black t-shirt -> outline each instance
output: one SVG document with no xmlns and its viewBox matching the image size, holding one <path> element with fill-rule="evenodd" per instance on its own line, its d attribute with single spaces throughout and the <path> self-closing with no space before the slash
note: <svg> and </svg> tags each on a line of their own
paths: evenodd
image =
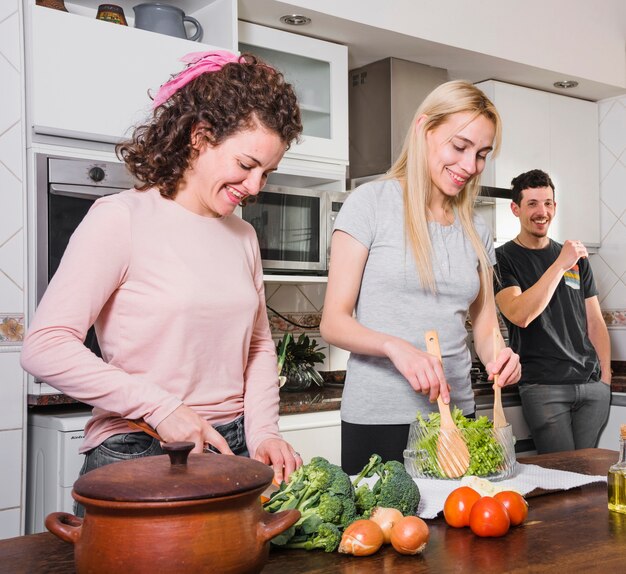
<svg viewBox="0 0 626 574">
<path fill-rule="evenodd" d="M 549 303 L 542 313 L 524 329 L 514 325 L 503 316 L 509 332 L 509 343 L 512 349 L 520 355 L 522 370 L 521 383 L 560 384 L 583 383 L 600 378 L 600 368 L 596 352 L 587 334 L 586 299 L 598 295 L 588 259 L 581 258 L 574 267 L 565 273 Z M 523 292 L 535 284 L 548 268 L 559 256 L 562 245 L 551 240 L 547 248 L 536 250 L 526 249 L 511 241 L 496 249 L 497 264 L 494 285 L 495 293 L 512 286 L 519 286 Z"/>
</svg>

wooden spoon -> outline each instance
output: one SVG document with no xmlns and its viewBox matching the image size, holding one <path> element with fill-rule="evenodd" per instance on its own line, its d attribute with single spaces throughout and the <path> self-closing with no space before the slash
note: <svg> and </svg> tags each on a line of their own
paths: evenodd
<svg viewBox="0 0 626 574">
<path fill-rule="evenodd" d="M 501 428 L 507 426 L 507 423 L 502 405 L 501 396 L 501 387 L 497 384 L 499 375 L 495 373 L 493 379 L 494 397 L 493 420 L 494 428 Z M 494 361 L 496 360 L 499 352 L 502 347 L 500 330 L 496 327 L 493 332 L 494 339 L 493 344 L 493 355 Z"/>
<path fill-rule="evenodd" d="M 129 427 L 134 429 L 141 430 L 147 434 L 160 441 L 165 442 L 160 436 L 157 431 L 142 419 L 138 419 L 134 420 L 130 419 L 125 419 Z"/>
<path fill-rule="evenodd" d="M 458 478 L 463 476 L 469 467 L 470 459 L 468 448 L 459 429 L 454 422 L 451 414 L 449 405 L 445 404 L 439 394 L 437 401 L 440 414 L 440 428 L 437 446 L 437 457 L 440 468 L 448 478 Z M 425 335 L 427 351 L 442 361 L 437 331 L 428 331 Z"/>
</svg>

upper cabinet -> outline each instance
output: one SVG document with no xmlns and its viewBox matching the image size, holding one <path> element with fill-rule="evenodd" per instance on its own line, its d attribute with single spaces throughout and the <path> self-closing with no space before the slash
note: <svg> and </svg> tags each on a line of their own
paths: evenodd
<svg viewBox="0 0 626 574">
<path fill-rule="evenodd" d="M 519 174 L 532 169 L 542 169 L 549 174 L 555 185 L 556 215 L 548 234 L 559 243 L 571 238 L 581 240 L 589 247 L 598 247 L 600 243 L 600 195 L 598 117 L 597 103 L 493 81 L 487 81 L 477 84 L 495 104 L 502 118 L 503 127 L 501 152 L 495 160 L 488 160 L 482 179 L 483 185 L 510 188 L 511 180 Z M 510 212 L 509 201 L 496 201 L 494 240 L 499 243 L 515 238 L 519 230 L 519 220 Z"/>
<path fill-rule="evenodd" d="M 239 22 L 239 51 L 254 53 L 281 71 L 294 86 L 299 100 L 303 124 L 303 134 L 301 143 L 292 145 L 286 156 L 347 164 L 349 152 L 348 137 L 348 52 L 345 46 L 245 22 Z"/>
<path fill-rule="evenodd" d="M 66 12 L 35 5 L 35 0 L 28 0 L 26 13 L 27 110 L 30 127 L 34 133 L 114 143 L 128 136 L 130 127 L 144 120 L 152 107 L 148 91 L 155 93 L 159 86 L 185 67 L 178 59 L 188 53 L 219 48 L 237 51 L 237 0 L 187 0 L 178 4 L 188 15 L 197 19 L 203 27 L 202 43 L 134 28 L 133 6 L 140 2 L 124 0 L 115 2 L 124 8 L 128 26 L 95 19 L 100 0 L 65 1 Z"/>
</svg>

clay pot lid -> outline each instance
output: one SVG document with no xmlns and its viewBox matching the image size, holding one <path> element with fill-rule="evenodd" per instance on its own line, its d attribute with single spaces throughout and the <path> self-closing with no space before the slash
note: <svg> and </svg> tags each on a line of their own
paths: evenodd
<svg viewBox="0 0 626 574">
<path fill-rule="evenodd" d="M 136 459 L 114 463 L 94 470 L 83 475 L 74 484 L 75 493 L 86 498 L 124 502 L 167 502 L 232 496 L 268 486 L 274 477 L 273 470 L 263 463 L 240 456 L 213 454 L 189 454 L 194 445 L 189 441 L 162 445 L 167 454 Z"/>
</svg>

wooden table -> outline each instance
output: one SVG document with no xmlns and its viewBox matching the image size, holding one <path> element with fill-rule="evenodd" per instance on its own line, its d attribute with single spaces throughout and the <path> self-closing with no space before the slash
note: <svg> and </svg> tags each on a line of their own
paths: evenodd
<svg viewBox="0 0 626 574">
<path fill-rule="evenodd" d="M 379 574 L 384 571 L 398 574 L 441 573 L 452 572 L 460 574 L 576 572 L 587 574 L 598 572 L 622 572 L 626 564 L 626 515 L 607 511 L 607 483 L 596 483 L 567 491 L 531 497 L 528 520 L 523 526 L 511 529 L 503 538 L 478 538 L 468 530 L 449 528 L 441 518 L 427 521 L 430 528 L 430 542 L 422 555 L 410 557 L 400 555 L 388 546 L 371 557 L 360 558 L 314 551 L 272 549 L 264 574 L 287 574 L 304 573 Z M 0 541 L 0 572 L 15 574 L 74 574 L 73 546 L 58 539 L 48 532 Z M 586 449 L 577 451 L 522 458 L 520 462 L 588 474 L 606 474 L 608 467 L 617 460 L 617 452 L 603 449 Z"/>
</svg>

